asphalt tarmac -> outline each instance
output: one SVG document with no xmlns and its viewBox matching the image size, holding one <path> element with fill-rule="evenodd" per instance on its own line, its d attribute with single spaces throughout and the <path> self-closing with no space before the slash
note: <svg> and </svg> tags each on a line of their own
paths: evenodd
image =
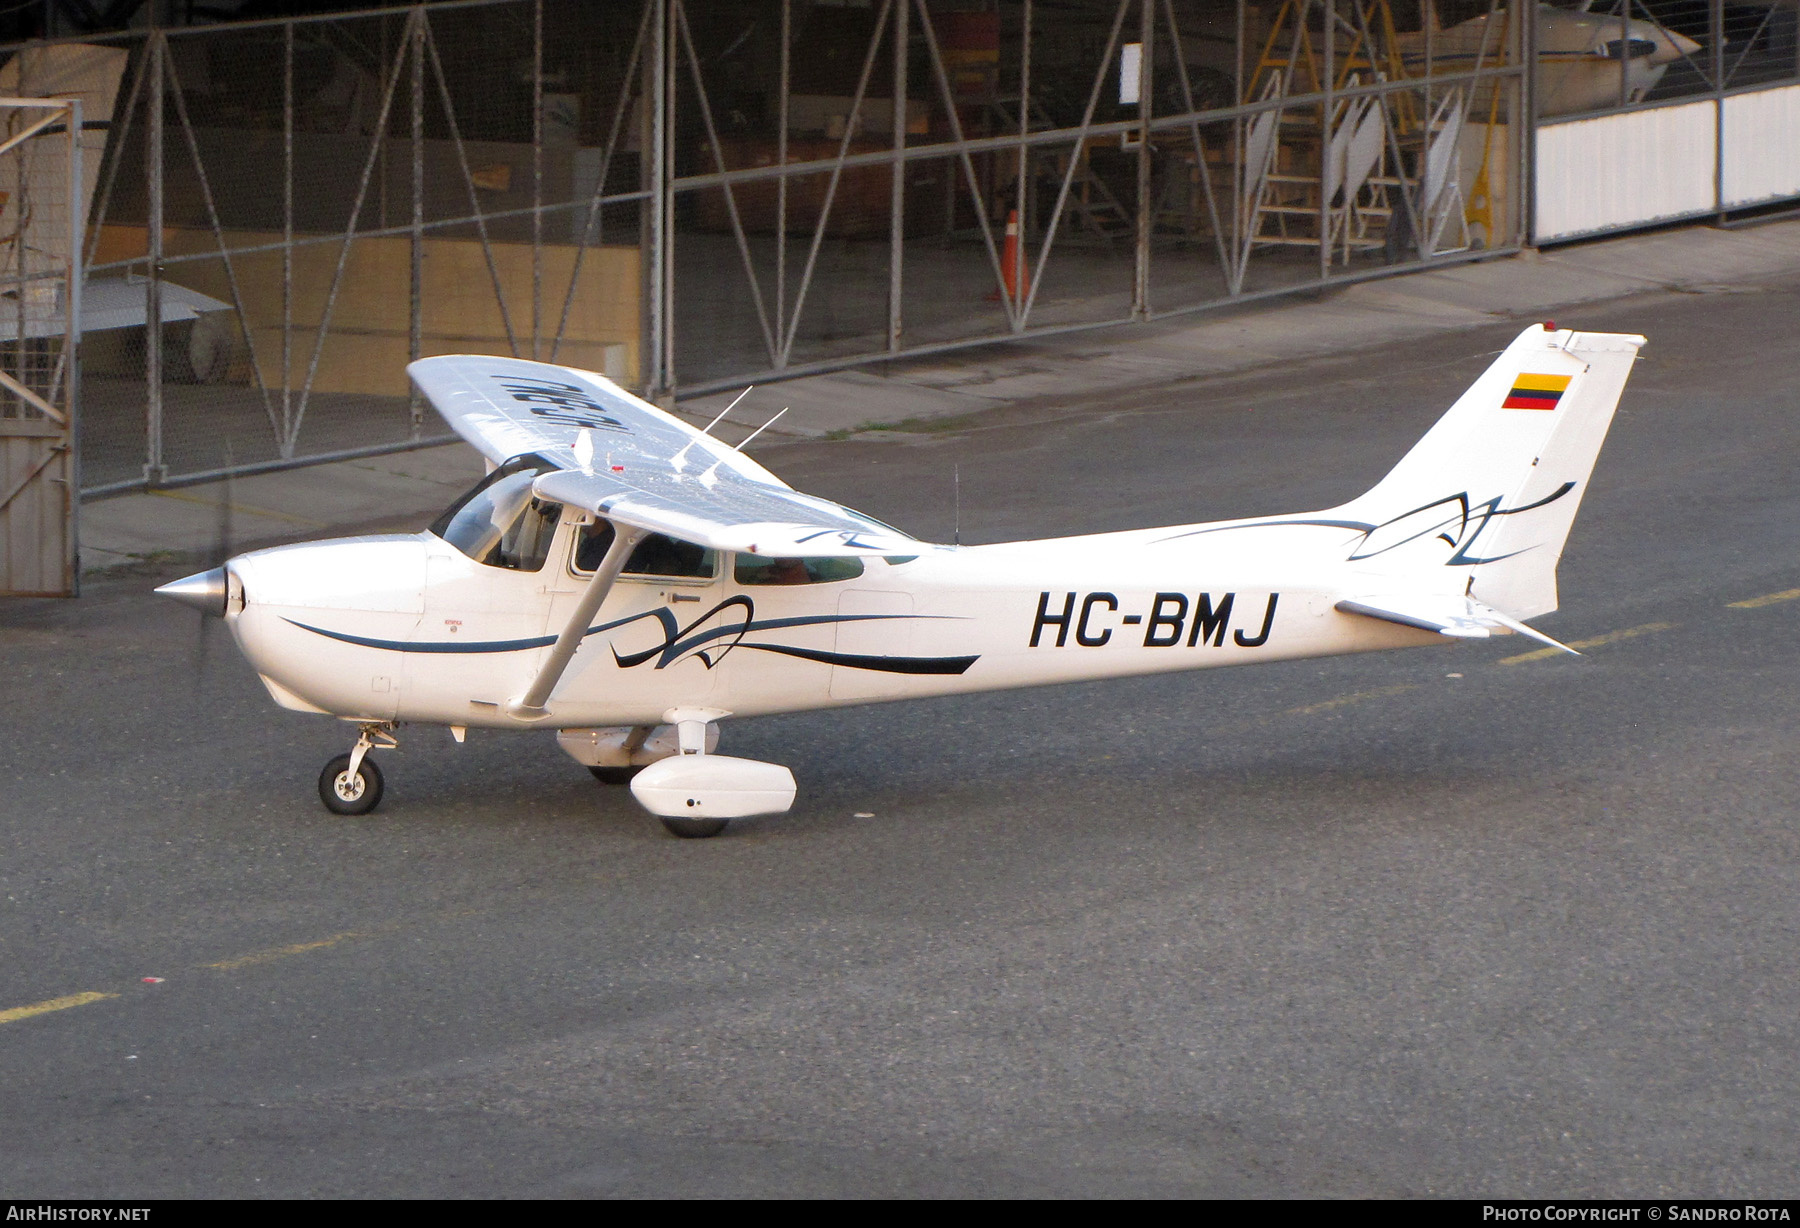
<svg viewBox="0 0 1800 1228">
<path fill-rule="evenodd" d="M 1585 309 L 1564 324 L 1650 336 L 1564 557 L 1561 611 L 1538 621 L 1587 655 L 1540 657 L 1519 637 L 1387 654 L 748 721 L 725 729 L 726 751 L 790 764 L 802 786 L 794 812 L 684 842 L 564 757 L 549 737 L 406 729 L 377 815 L 334 819 L 313 792 L 318 769 L 350 741 L 336 724 L 275 709 L 218 626 L 148 592 L 171 571 L 112 575 L 77 601 L 0 603 L 0 908 L 0 1187 L 8 1197 L 947 1195 L 1800 1196 L 1800 391 L 1800 282 L 1740 294 L 1661 295 Z M 1513 323 L 1278 370 L 991 414 L 926 434 L 774 446 L 758 455 L 790 481 L 941 541 L 953 531 L 952 471 L 960 471 L 962 540 L 987 541 L 1326 507 L 1373 484 L 1518 328 Z"/>
</svg>

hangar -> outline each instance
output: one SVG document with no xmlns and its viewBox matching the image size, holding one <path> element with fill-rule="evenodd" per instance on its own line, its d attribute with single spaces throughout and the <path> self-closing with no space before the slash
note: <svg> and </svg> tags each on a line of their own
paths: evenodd
<svg viewBox="0 0 1800 1228">
<path fill-rule="evenodd" d="M 72 592 L 79 498 L 434 443 L 444 431 L 404 382 L 410 358 L 472 350 L 595 368 L 661 402 L 750 383 L 1189 313 L 1682 219 L 1726 219 L 1800 198 L 1800 54 L 1794 0 L 931 0 L 477 0 L 340 11 L 318 4 L 112 4 L 53 0 L 0 15 L 0 120 L 0 593 Z"/>
</svg>

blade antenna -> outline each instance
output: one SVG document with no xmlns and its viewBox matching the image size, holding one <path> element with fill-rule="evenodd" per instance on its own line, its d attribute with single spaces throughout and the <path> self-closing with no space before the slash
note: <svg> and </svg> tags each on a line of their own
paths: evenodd
<svg viewBox="0 0 1800 1228">
<path fill-rule="evenodd" d="M 712 429 L 756 387 L 752 385 L 747 387 L 734 398 L 726 408 L 722 411 L 701 431 L 701 435 L 709 435 Z"/>
<path fill-rule="evenodd" d="M 785 407 L 731 449 L 740 453 L 748 443 L 787 412 L 789 407 Z M 698 480 L 709 487 L 716 481 L 715 472 L 724 460 L 721 456 L 717 461 L 699 476 Z"/>
<path fill-rule="evenodd" d="M 756 387 L 752 385 L 747 387 L 735 398 L 700 432 L 700 436 L 709 436 L 712 429 Z M 670 463 L 678 471 L 684 467 L 685 454 L 699 441 L 697 437 L 688 442 L 672 459 Z"/>
<path fill-rule="evenodd" d="M 959 464 L 953 463 L 953 544 L 960 547 L 960 469 Z"/>
<path fill-rule="evenodd" d="M 792 407 L 785 407 L 734 447 L 741 453 L 746 446 L 764 430 L 765 430 L 786 413 Z"/>
</svg>

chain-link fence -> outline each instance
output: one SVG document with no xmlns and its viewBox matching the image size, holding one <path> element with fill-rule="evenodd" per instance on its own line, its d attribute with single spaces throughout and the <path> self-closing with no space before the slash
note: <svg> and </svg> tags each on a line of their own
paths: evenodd
<svg viewBox="0 0 1800 1228">
<path fill-rule="evenodd" d="M 1200 309 L 1268 294 L 1519 245 L 1522 150 L 1515 122 L 1522 32 L 1507 3 L 1484 5 L 1487 32 L 1454 60 L 1432 55 L 1424 18 L 1379 0 L 1291 0 L 1271 7 L 1201 0 L 1107 0 L 955 6 L 907 0 L 840 6 L 769 3 L 751 11 L 669 0 L 670 232 L 674 298 L 656 386 L 703 390 L 770 375 Z"/>
<path fill-rule="evenodd" d="M 612 197 L 592 139 L 597 120 L 616 108 L 616 83 L 628 65 L 606 47 L 630 46 L 633 15 L 605 5 L 511 3 L 153 32 L 131 44 L 88 250 L 90 278 L 143 284 L 148 308 L 138 321 L 89 335 L 84 349 L 88 475 L 94 488 L 244 469 L 430 441 L 444 428 L 408 389 L 405 365 L 430 354 L 498 352 L 571 361 L 632 383 L 637 378 L 639 245 L 636 192 Z M 611 92 L 610 108 L 594 108 L 583 127 L 583 103 Z"/>
<path fill-rule="evenodd" d="M 89 322 L 83 347 L 86 481 L 94 492 L 419 443 L 443 431 L 405 382 L 407 360 L 448 351 L 518 354 L 600 370 L 656 399 L 906 355 L 1144 319 L 1517 248 L 1528 238 L 1533 114 L 1650 105 L 1693 73 L 1711 89 L 1792 69 L 1792 9 L 1701 0 L 1706 36 L 1681 33 L 1700 18 L 1665 0 L 1662 16 L 1565 9 L 1513 0 L 711 0 L 487 0 L 344 15 L 158 31 L 110 40 L 119 78 L 88 234 L 89 287 L 119 310 Z"/>
</svg>

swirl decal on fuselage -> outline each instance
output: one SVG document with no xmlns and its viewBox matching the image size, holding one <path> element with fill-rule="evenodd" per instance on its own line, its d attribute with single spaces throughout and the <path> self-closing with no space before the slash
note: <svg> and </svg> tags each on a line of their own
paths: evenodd
<svg viewBox="0 0 1800 1228">
<path fill-rule="evenodd" d="M 918 657 L 845 653 L 786 644 L 747 641 L 745 637 L 754 633 L 801 627 L 876 621 L 906 621 L 946 617 L 931 615 L 889 614 L 816 615 L 756 620 L 753 599 L 741 594 L 727 598 L 684 625 L 664 606 L 587 628 L 584 637 L 619 630 L 647 620 L 657 623 L 663 634 L 662 642 L 642 650 L 622 653 L 616 645 L 608 645 L 619 668 L 629 669 L 653 662 L 657 671 L 690 657 L 698 658 L 709 671 L 739 647 L 856 669 L 915 675 L 961 675 L 978 660 L 980 656 Z M 524 651 L 551 646 L 558 637 L 551 635 L 499 641 L 421 642 L 391 640 L 354 635 L 283 618 L 289 624 L 327 638 L 359 646 L 406 653 L 467 655 Z M 725 619 L 719 626 L 703 626 L 717 615 Z"/>
<path fill-rule="evenodd" d="M 1160 539 L 1156 544 L 1201 535 L 1247 529 L 1287 526 L 1326 527 L 1356 531 L 1362 536 L 1346 559 L 1353 562 L 1375 558 L 1424 538 L 1437 537 L 1453 551 L 1444 566 L 1465 566 L 1495 563 L 1524 552 L 1532 547 L 1489 556 L 1478 556 L 1472 553 L 1483 531 L 1500 518 L 1527 512 L 1557 502 L 1577 487 L 1572 480 L 1542 499 L 1515 507 L 1501 507 L 1502 495 L 1474 504 L 1466 491 L 1429 502 L 1379 523 L 1327 518 L 1283 518 L 1197 529 Z"/>
</svg>

